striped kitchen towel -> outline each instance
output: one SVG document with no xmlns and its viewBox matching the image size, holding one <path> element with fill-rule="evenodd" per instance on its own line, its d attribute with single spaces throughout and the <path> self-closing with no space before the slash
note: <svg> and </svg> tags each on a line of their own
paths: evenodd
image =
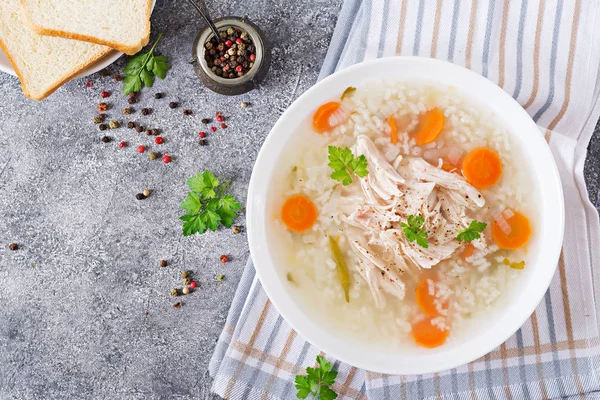
<svg viewBox="0 0 600 400">
<path fill-rule="evenodd" d="M 587 145 L 600 114 L 600 1 L 590 0 L 345 0 L 320 77 L 364 60 L 395 55 L 416 55 L 444 59 L 470 68 L 494 81 L 521 103 L 537 123 L 550 145 L 559 168 L 565 194 L 566 214 L 565 238 L 557 272 L 543 300 L 526 324 L 503 345 L 480 359 L 458 368 L 436 374 L 412 376 L 391 376 L 364 371 L 332 360 L 339 374 L 334 387 L 342 399 L 413 399 L 436 398 L 461 399 L 497 399 L 600 398 L 600 337 L 599 333 L 600 247 L 600 229 L 598 215 L 587 194 L 583 173 Z M 313 363 L 319 351 L 296 334 L 285 322 L 270 303 L 255 275 L 251 260 L 244 273 L 209 368 L 214 380 L 213 391 L 226 399 L 295 399 L 294 376 Z"/>
</svg>

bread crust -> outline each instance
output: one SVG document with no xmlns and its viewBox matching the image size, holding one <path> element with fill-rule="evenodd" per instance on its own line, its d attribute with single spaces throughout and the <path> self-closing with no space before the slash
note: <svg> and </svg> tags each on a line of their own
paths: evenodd
<svg viewBox="0 0 600 400">
<path fill-rule="evenodd" d="M 89 60 L 77 69 L 70 71 L 64 78 L 57 82 L 47 90 L 45 92 L 38 94 L 33 93 L 28 89 L 26 81 L 19 69 L 18 66 L 7 47 L 0 37 L 0 48 L 1 48 L 11 64 L 20 81 L 22 90 L 25 96 L 36 101 L 40 101 L 46 98 L 60 87 L 69 81 L 82 70 L 88 67 L 95 62 L 110 53 L 111 49 L 107 49 L 106 51 L 98 53 L 98 55 L 89 59 Z"/>
<path fill-rule="evenodd" d="M 25 21 L 29 28 L 40 35 L 51 36 L 55 36 L 69 39 L 73 39 L 107 46 L 119 51 L 128 55 L 133 55 L 139 52 L 142 48 L 148 44 L 150 35 L 150 17 L 152 8 L 153 0 L 147 0 L 146 17 L 146 24 L 145 35 L 139 42 L 134 45 L 125 45 L 121 43 L 113 42 L 91 36 L 58 30 L 50 29 L 45 28 L 35 23 L 27 11 L 25 0 L 20 0 L 20 8 Z"/>
</svg>

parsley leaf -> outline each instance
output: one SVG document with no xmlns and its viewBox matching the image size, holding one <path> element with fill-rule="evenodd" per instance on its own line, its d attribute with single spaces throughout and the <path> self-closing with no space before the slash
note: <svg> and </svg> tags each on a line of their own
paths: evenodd
<svg viewBox="0 0 600 400">
<path fill-rule="evenodd" d="M 329 400 L 333 400 L 337 398 L 338 394 L 329 387 L 329 386 L 333 385 L 338 373 L 337 371 L 331 371 L 332 367 L 331 363 L 326 361 L 320 354 L 316 359 L 319 367 L 306 367 L 306 375 L 297 375 L 295 378 L 295 386 L 298 391 L 297 394 L 297 398 L 304 399 L 311 395 L 312 395 L 312 399 Z"/>
<path fill-rule="evenodd" d="M 487 227 L 487 223 L 474 220 L 470 223 L 469 227 L 464 230 L 458 232 L 457 239 L 460 242 L 472 241 L 481 237 L 480 234 Z"/>
<path fill-rule="evenodd" d="M 147 53 L 139 53 L 130 58 L 126 66 L 123 71 L 125 75 L 123 81 L 124 83 L 122 91 L 126 95 L 132 92 L 139 92 L 143 86 L 152 87 L 156 76 L 164 80 L 169 69 L 168 60 L 165 56 L 155 56 L 153 52 L 162 37 L 161 33 Z"/>
<path fill-rule="evenodd" d="M 425 221 L 424 216 L 417 216 L 410 214 L 407 219 L 407 223 L 402 223 L 400 224 L 402 228 L 407 239 L 411 242 L 415 242 L 420 246 L 424 248 L 428 248 L 427 234 L 426 230 L 422 227 Z"/>
<path fill-rule="evenodd" d="M 243 207 L 239 204 L 231 194 L 224 194 L 231 181 L 220 185 L 218 180 L 208 169 L 188 179 L 186 182 L 191 190 L 179 206 L 188 212 L 179 219 L 184 221 L 182 230 L 184 236 L 189 236 L 195 233 L 203 234 L 209 229 L 215 232 L 221 224 L 226 227 L 230 227 L 237 216 L 237 212 Z"/>
<path fill-rule="evenodd" d="M 330 176 L 333 180 L 340 181 L 345 186 L 349 185 L 352 181 L 352 174 L 354 174 L 361 178 L 366 176 L 368 173 L 366 156 L 362 155 L 355 158 L 351 151 L 348 147 L 344 148 L 333 146 L 328 146 L 329 162 L 328 166 L 335 171 Z"/>
</svg>

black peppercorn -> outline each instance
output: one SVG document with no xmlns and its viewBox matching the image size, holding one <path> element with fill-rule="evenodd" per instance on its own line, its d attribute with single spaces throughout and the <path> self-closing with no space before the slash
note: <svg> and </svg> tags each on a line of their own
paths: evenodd
<svg viewBox="0 0 600 400">
<path fill-rule="evenodd" d="M 129 94 L 129 98 L 133 98 L 137 97 L 137 92 L 130 92 Z"/>
<path fill-rule="evenodd" d="M 106 124 L 99 124 L 98 126 L 100 131 L 103 131 L 107 129 L 108 128 Z"/>
<path fill-rule="evenodd" d="M 154 129 L 151 130 L 152 135 L 154 136 L 158 136 L 160 134 L 159 129 L 154 128 Z"/>
<path fill-rule="evenodd" d="M 136 199 L 139 200 L 143 200 L 147 197 L 142 193 L 137 193 L 136 195 Z"/>
<path fill-rule="evenodd" d="M 142 108 L 141 112 L 142 114 L 142 115 L 146 116 L 150 114 L 151 113 L 151 109 L 149 108 Z"/>
<path fill-rule="evenodd" d="M 168 264 L 167 260 L 160 260 L 159 263 L 160 267 L 166 267 Z"/>
<path fill-rule="evenodd" d="M 205 139 L 200 139 L 199 143 L 201 147 L 202 146 L 205 146 L 207 144 Z"/>
<path fill-rule="evenodd" d="M 101 139 L 101 140 L 103 143 L 107 143 L 111 142 L 112 139 L 111 138 L 107 136 L 103 136 Z"/>
<path fill-rule="evenodd" d="M 134 122 L 130 121 L 127 123 L 127 127 L 130 129 L 134 129 L 136 126 Z"/>
<path fill-rule="evenodd" d="M 125 115 L 129 115 L 133 113 L 134 111 L 134 109 L 130 107 L 128 107 L 123 109 L 123 114 Z"/>
<path fill-rule="evenodd" d="M 183 115 L 184 115 L 188 116 L 192 114 L 192 111 L 188 109 L 184 109 L 183 111 Z"/>
<path fill-rule="evenodd" d="M 144 127 L 139 125 L 137 125 L 135 129 L 136 129 L 136 132 L 140 133 L 144 131 Z"/>
<path fill-rule="evenodd" d="M 12 244 L 9 244 L 8 248 L 10 249 L 8 250 L 14 251 L 18 249 L 19 247 L 17 243 L 11 243 Z"/>
<path fill-rule="evenodd" d="M 128 100 L 128 104 L 135 104 L 137 101 L 136 97 L 130 97 Z"/>
<path fill-rule="evenodd" d="M 174 109 L 178 107 L 178 103 L 176 102 L 171 102 L 168 104 L 169 108 Z"/>
<path fill-rule="evenodd" d="M 211 122 L 211 120 L 207 118 L 204 118 L 201 120 L 202 124 L 207 124 Z"/>
<path fill-rule="evenodd" d="M 152 130 L 148 129 L 145 131 L 145 132 L 147 136 L 151 136 L 152 134 Z"/>
<path fill-rule="evenodd" d="M 155 93 L 154 96 L 155 99 L 161 99 L 163 96 L 163 94 L 159 92 L 157 93 Z"/>
</svg>

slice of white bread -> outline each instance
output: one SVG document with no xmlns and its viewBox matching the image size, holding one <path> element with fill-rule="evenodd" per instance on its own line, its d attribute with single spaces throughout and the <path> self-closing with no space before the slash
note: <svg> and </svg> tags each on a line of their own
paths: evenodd
<svg viewBox="0 0 600 400">
<path fill-rule="evenodd" d="M 129 55 L 139 52 L 149 42 L 150 28 L 150 17 L 153 0 L 20 0 L 23 12 L 30 27 L 40 34 L 80 40 L 108 46 Z"/>
<path fill-rule="evenodd" d="M 75 75 L 80 71 L 111 51 L 109 47 L 89 43 L 81 41 L 39 35 L 28 28 L 23 19 L 20 8 L 19 0 L 0 0 L 0 46 L 10 61 L 21 82 L 22 90 L 27 97 L 36 100 L 42 100 Z"/>
</svg>

